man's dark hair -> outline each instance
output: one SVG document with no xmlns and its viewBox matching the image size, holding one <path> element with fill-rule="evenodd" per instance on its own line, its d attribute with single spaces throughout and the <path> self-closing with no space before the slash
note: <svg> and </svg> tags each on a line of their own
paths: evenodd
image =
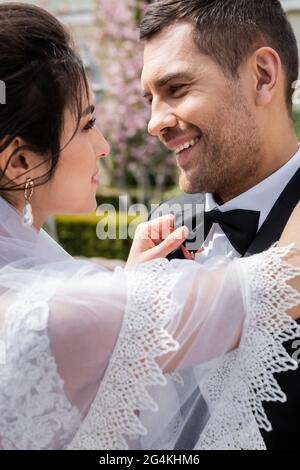
<svg viewBox="0 0 300 470">
<path fill-rule="evenodd" d="M 286 101 L 288 109 L 291 115 L 292 108 L 293 82 L 297 80 L 299 62 L 297 44 L 294 32 L 282 7 L 279 0 L 161 0 L 151 4 L 145 14 L 140 27 L 140 39 L 145 41 L 149 40 L 165 28 L 179 21 L 188 21 L 194 26 L 194 36 L 195 42 L 201 52 L 209 56 L 219 64 L 226 75 L 233 77 L 238 76 L 238 70 L 241 64 L 258 48 L 264 46 L 272 47 L 280 56 L 286 75 Z"/>
</svg>

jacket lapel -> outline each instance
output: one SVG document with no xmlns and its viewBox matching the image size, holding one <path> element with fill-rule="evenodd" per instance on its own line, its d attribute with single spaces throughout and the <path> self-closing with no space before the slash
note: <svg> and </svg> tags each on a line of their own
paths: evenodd
<svg viewBox="0 0 300 470">
<path fill-rule="evenodd" d="M 263 251 L 267 249 L 279 239 L 287 223 L 290 216 L 300 199 L 300 167 L 293 177 L 287 185 L 276 202 L 264 223 L 258 232 L 255 238 L 244 256 L 249 256 Z"/>
</svg>

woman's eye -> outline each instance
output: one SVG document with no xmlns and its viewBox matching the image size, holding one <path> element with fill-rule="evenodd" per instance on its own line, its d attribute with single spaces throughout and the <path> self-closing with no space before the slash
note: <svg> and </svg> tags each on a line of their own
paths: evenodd
<svg viewBox="0 0 300 470">
<path fill-rule="evenodd" d="M 96 122 L 96 118 L 91 119 L 89 122 L 88 122 L 84 128 L 84 131 L 87 131 L 94 128 Z"/>
</svg>

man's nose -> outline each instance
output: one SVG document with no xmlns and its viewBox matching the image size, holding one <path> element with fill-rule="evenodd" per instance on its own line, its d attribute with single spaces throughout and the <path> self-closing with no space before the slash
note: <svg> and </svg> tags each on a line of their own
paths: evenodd
<svg viewBox="0 0 300 470">
<path fill-rule="evenodd" d="M 177 123 L 178 123 L 177 119 L 175 115 L 170 108 L 165 106 L 160 106 L 162 107 L 156 108 L 152 107 L 152 111 L 151 118 L 148 125 L 148 132 L 152 135 L 158 137 L 163 129 L 176 127 Z"/>
</svg>

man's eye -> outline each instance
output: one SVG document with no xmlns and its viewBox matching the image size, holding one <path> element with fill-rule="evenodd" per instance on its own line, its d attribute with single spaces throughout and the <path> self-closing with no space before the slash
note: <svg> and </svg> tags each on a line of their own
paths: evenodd
<svg viewBox="0 0 300 470">
<path fill-rule="evenodd" d="M 151 104 L 153 100 L 153 97 L 150 95 L 146 95 L 148 96 L 144 96 L 145 100 L 147 104 Z"/>
<path fill-rule="evenodd" d="M 183 88 L 184 87 L 186 86 L 183 84 L 181 84 L 179 85 L 170 86 L 170 92 L 173 94 L 177 92 Z"/>
<path fill-rule="evenodd" d="M 86 125 L 83 130 L 86 131 L 87 131 L 94 128 L 95 127 L 96 119 L 97 118 L 94 118 L 90 120 Z"/>
</svg>

